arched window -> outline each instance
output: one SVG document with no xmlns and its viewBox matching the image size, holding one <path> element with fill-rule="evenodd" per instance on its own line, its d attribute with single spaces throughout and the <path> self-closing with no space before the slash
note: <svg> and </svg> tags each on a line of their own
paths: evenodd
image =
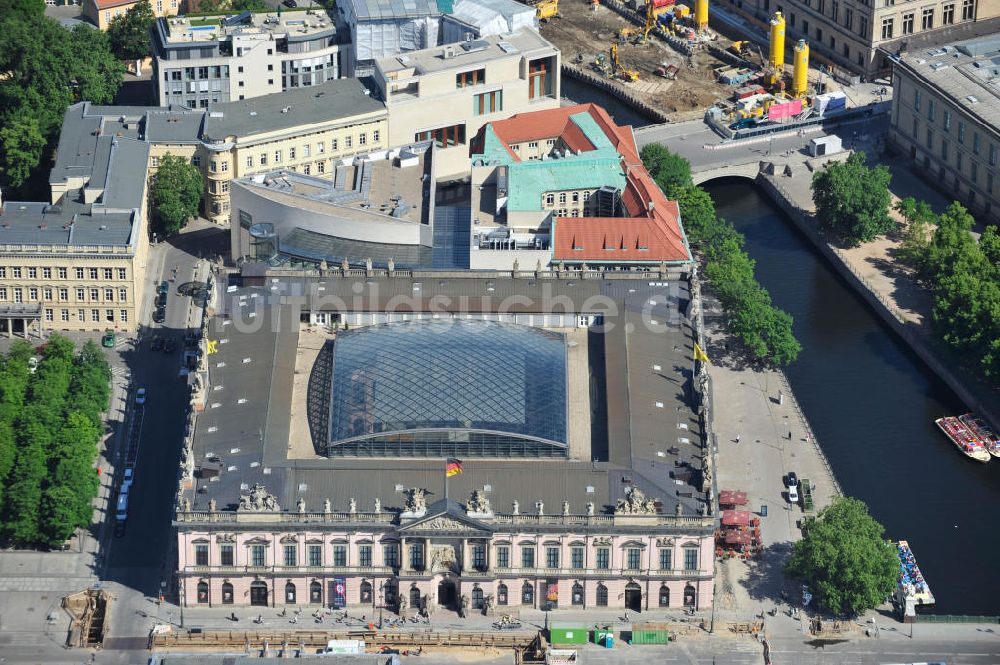
<svg viewBox="0 0 1000 665">
<path fill-rule="evenodd" d="M 416 609 L 420 608 L 421 604 L 421 593 L 419 588 L 415 586 L 411 586 L 409 593 L 409 601 L 410 607 Z"/>
<path fill-rule="evenodd" d="M 504 606 L 508 605 L 508 589 L 506 585 L 501 582 L 497 587 L 497 604 L 500 606 Z"/>
<path fill-rule="evenodd" d="M 669 607 L 670 603 L 670 592 L 669 588 L 665 585 L 661 585 L 659 592 L 659 607 Z"/>
<path fill-rule="evenodd" d="M 522 593 L 521 604 L 530 606 L 534 604 L 534 588 L 531 582 L 526 581 L 522 587 Z"/>
<path fill-rule="evenodd" d="M 584 603 L 584 591 L 583 586 L 577 582 L 573 584 L 572 591 L 571 601 L 572 605 L 577 606 L 582 606 Z"/>
<path fill-rule="evenodd" d="M 222 604 L 234 604 L 234 598 L 233 585 L 227 581 L 222 584 Z"/>
<path fill-rule="evenodd" d="M 596 605 L 599 606 L 606 607 L 608 604 L 608 592 L 607 588 L 603 583 L 599 583 L 596 590 Z"/>
<path fill-rule="evenodd" d="M 360 584 L 360 592 L 359 597 L 360 603 L 365 604 L 370 604 L 372 601 L 372 586 L 370 582 L 365 581 Z"/>
<path fill-rule="evenodd" d="M 202 581 L 197 584 L 197 602 L 200 604 L 205 604 L 209 603 L 209 587 L 208 582 Z"/>
<path fill-rule="evenodd" d="M 322 584 L 317 581 L 312 581 L 310 584 L 310 604 L 322 604 Z"/>
<path fill-rule="evenodd" d="M 391 580 L 387 580 L 384 585 L 383 590 L 384 597 L 383 598 L 383 606 L 388 607 L 395 607 L 397 600 L 397 587 L 395 582 Z"/>
<path fill-rule="evenodd" d="M 477 610 L 482 610 L 484 603 L 484 596 L 483 591 L 478 585 L 473 588 L 471 595 L 471 608 Z"/>
<path fill-rule="evenodd" d="M 684 590 L 684 599 L 683 597 L 685 607 L 696 607 L 696 591 L 693 585 L 687 584 Z"/>
<path fill-rule="evenodd" d="M 288 581 L 285 586 L 285 600 L 286 604 L 296 604 L 296 587 L 294 583 L 290 581 Z"/>
</svg>

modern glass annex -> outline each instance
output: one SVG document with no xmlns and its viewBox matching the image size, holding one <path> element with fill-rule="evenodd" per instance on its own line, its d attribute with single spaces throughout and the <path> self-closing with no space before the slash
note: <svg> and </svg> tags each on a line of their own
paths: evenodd
<svg viewBox="0 0 1000 665">
<path fill-rule="evenodd" d="M 538 328 L 480 320 L 425 320 L 377 325 L 339 333 L 334 343 L 328 456 L 458 457 L 565 457 L 567 453 L 566 345 L 562 334 Z"/>
</svg>

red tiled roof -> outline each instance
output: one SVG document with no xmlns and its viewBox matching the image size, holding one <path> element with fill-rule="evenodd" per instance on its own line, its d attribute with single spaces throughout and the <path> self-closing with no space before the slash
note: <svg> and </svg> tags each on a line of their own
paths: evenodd
<svg viewBox="0 0 1000 665">
<path fill-rule="evenodd" d="M 102 10 L 136 3 L 139 0 L 91 0 L 98 10 Z"/>
</svg>

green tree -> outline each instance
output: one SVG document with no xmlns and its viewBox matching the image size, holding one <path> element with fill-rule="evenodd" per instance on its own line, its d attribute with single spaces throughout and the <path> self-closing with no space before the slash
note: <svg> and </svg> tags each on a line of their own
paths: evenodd
<svg viewBox="0 0 1000 665">
<path fill-rule="evenodd" d="M 39 163 L 46 147 L 47 141 L 40 128 L 37 119 L 21 112 L 7 118 L 5 124 L 0 130 L 0 170 L 3 174 L 5 181 L 15 188 L 21 187 L 28 179 Z"/>
<path fill-rule="evenodd" d="M 712 230 L 716 223 L 717 216 L 713 200 L 709 194 L 702 188 L 692 185 L 678 185 L 669 190 L 665 190 L 669 198 L 677 200 L 681 214 L 681 221 L 691 243 L 701 244 L 703 240 Z"/>
<path fill-rule="evenodd" d="M 124 14 L 116 15 L 111 21 L 107 29 L 107 35 L 112 53 L 121 60 L 133 60 L 142 59 L 149 56 L 151 52 L 151 43 L 149 31 L 155 19 L 150 0 L 142 0 L 129 8 Z"/>
<path fill-rule="evenodd" d="M 884 527 L 869 515 L 867 506 L 858 499 L 842 497 L 836 499 L 815 518 L 807 518 L 803 526 L 803 539 L 795 543 L 793 553 L 786 567 L 786 573 L 807 585 L 820 604 L 836 614 L 851 614 L 861 612 L 881 604 L 896 586 L 899 570 L 899 563 L 894 547 L 884 536 Z"/>
<path fill-rule="evenodd" d="M 267 11 L 272 11 L 272 7 L 267 4 L 264 0 L 232 0 L 231 6 L 234 11 L 269 12 Z"/>
<path fill-rule="evenodd" d="M 197 216 L 203 189 L 203 182 L 199 170 L 183 158 L 168 153 L 162 158 L 157 172 L 154 177 L 152 191 L 152 201 L 154 225 L 157 231 L 165 235 L 173 234 L 180 230 L 190 218 Z"/>
<path fill-rule="evenodd" d="M 17 15 L 34 16 L 39 17 L 44 15 L 45 5 L 44 0 L 0 0 L 0 15 Z"/>
<path fill-rule="evenodd" d="M 869 169 L 864 152 L 855 152 L 844 162 L 829 163 L 822 169 L 814 173 L 811 183 L 817 218 L 822 225 L 830 229 L 845 241 L 853 245 L 871 241 L 892 229 L 895 223 L 888 214 L 891 198 L 888 187 L 891 177 L 889 170 L 882 165 Z"/>
<path fill-rule="evenodd" d="M 931 226 L 935 224 L 937 218 L 930 206 L 924 201 L 919 201 L 910 196 L 896 202 L 894 209 L 903 217 L 907 224 L 899 252 L 899 258 L 916 270 L 919 276 L 926 277 L 926 267 L 925 263 L 927 252 L 930 242 Z"/>
<path fill-rule="evenodd" d="M 77 500 L 73 490 L 66 486 L 51 485 L 44 492 L 40 502 L 41 513 L 44 517 L 39 527 L 38 542 L 50 548 L 57 548 L 70 537 L 79 524 L 76 502 Z"/>
<path fill-rule="evenodd" d="M 3 505 L 4 489 L 8 484 L 7 479 L 14 465 L 17 453 L 15 423 L 23 407 L 29 379 L 28 360 L 33 354 L 33 348 L 24 340 L 17 340 L 12 345 L 0 367 L 0 505 Z"/>
<path fill-rule="evenodd" d="M 689 187 L 693 185 L 690 164 L 686 159 L 671 152 L 660 144 L 652 143 L 647 145 L 642 149 L 640 157 L 657 184 L 663 191 L 669 193 L 676 187 Z"/>
</svg>

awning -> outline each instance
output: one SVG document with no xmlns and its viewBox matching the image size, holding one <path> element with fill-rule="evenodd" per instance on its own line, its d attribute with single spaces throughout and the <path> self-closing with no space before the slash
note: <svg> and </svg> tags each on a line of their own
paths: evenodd
<svg viewBox="0 0 1000 665">
<path fill-rule="evenodd" d="M 751 545 L 751 536 L 748 532 L 732 530 L 725 533 L 725 544 L 746 545 Z"/>
<path fill-rule="evenodd" d="M 750 511 L 724 510 L 722 513 L 722 526 L 749 526 L 750 522 Z"/>
<path fill-rule="evenodd" d="M 719 496 L 719 501 L 720 505 L 747 505 L 747 495 L 745 491 L 733 490 L 723 490 Z"/>
</svg>

